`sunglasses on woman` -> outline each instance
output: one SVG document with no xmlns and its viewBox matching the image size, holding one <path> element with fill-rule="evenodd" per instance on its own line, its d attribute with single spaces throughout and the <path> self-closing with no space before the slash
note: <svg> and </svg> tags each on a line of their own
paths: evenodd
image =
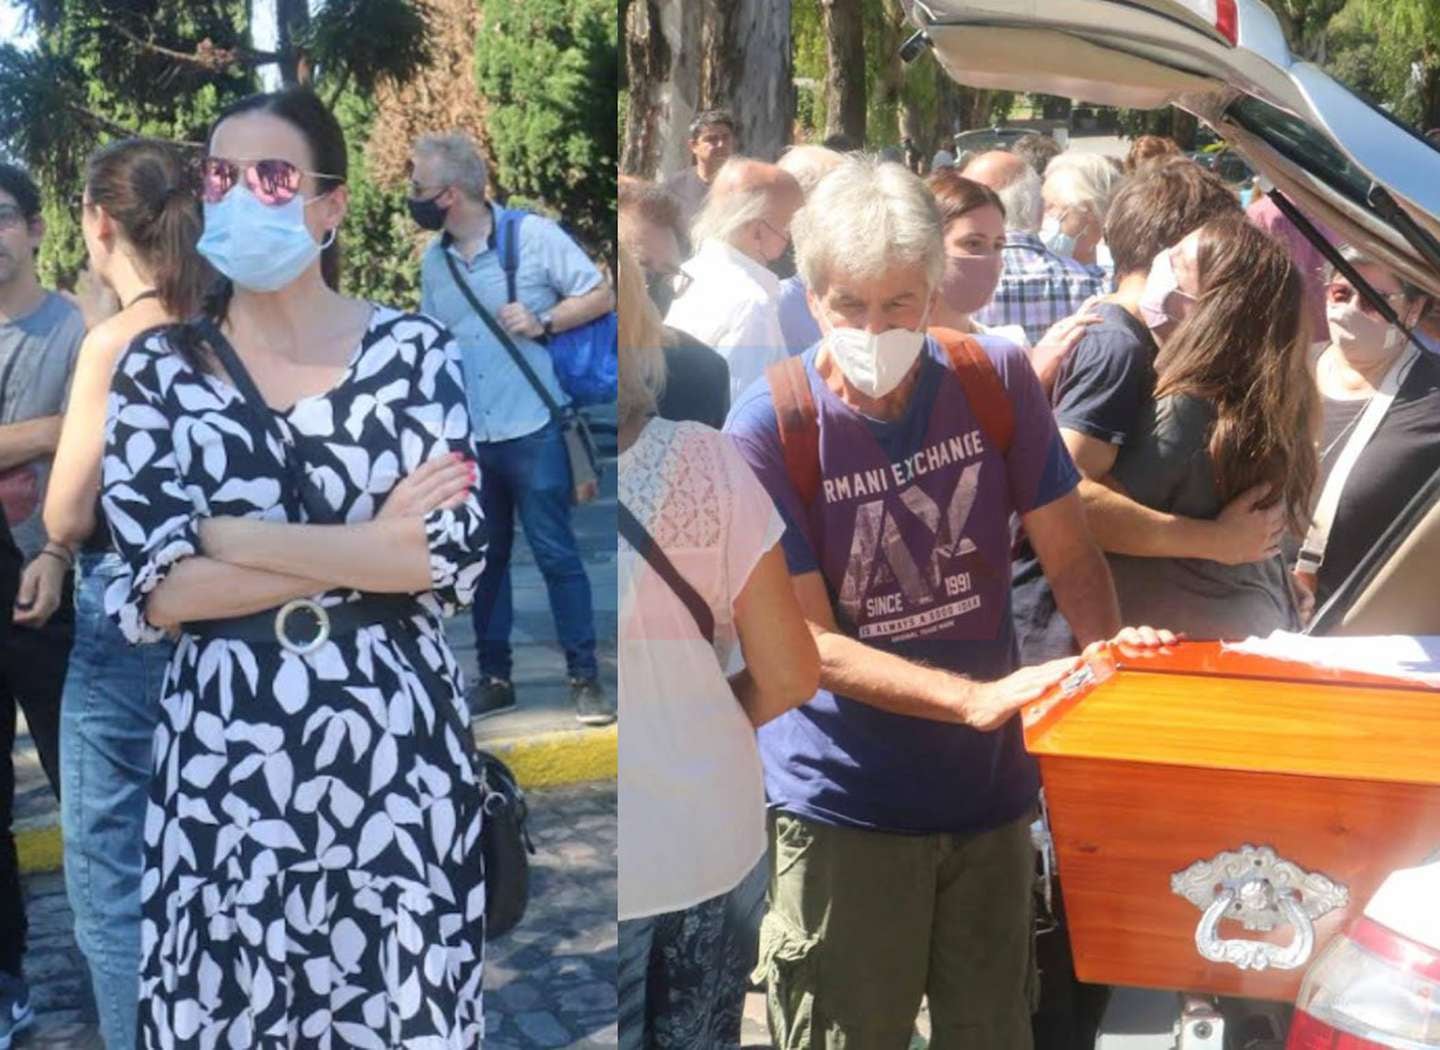
<svg viewBox="0 0 1440 1050">
<path fill-rule="evenodd" d="M 1347 284 L 1336 282 L 1325 285 L 1327 302 L 1337 305 L 1345 305 L 1358 300 L 1358 306 L 1361 311 L 1374 316 L 1380 316 L 1380 311 L 1369 299 L 1359 295 L 1358 290 Z M 1394 308 L 1397 308 L 1397 300 L 1403 302 L 1404 296 L 1403 291 L 1380 296 Z"/>
<path fill-rule="evenodd" d="M 221 157 L 207 156 L 201 160 L 202 197 L 207 203 L 218 204 L 243 178 L 246 186 L 255 197 L 266 205 L 277 206 L 288 204 L 297 194 L 303 177 L 307 175 L 317 179 L 342 179 L 337 175 L 307 171 L 283 159 L 262 159 L 241 164 Z"/>
</svg>

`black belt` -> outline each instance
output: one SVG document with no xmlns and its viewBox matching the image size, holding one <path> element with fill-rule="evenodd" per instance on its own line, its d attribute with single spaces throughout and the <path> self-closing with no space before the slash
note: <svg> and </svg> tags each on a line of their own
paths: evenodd
<svg viewBox="0 0 1440 1050">
<path fill-rule="evenodd" d="M 317 650 L 333 637 L 349 634 L 365 627 L 405 621 L 422 612 L 422 608 L 412 595 L 367 595 L 356 601 L 325 607 L 308 598 L 296 599 L 278 608 L 236 618 L 196 621 L 183 624 L 180 630 L 205 640 L 221 638 L 253 643 L 277 643 L 286 650 L 301 655 Z"/>
</svg>

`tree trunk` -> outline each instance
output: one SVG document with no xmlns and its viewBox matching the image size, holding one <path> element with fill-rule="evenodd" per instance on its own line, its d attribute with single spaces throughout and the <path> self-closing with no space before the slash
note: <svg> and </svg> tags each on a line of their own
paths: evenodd
<svg viewBox="0 0 1440 1050">
<path fill-rule="evenodd" d="M 311 78 L 310 64 L 307 57 L 295 42 L 296 33 L 309 26 L 310 18 L 308 0 L 276 0 L 277 53 L 280 57 L 279 63 L 282 85 L 287 88 L 309 83 Z"/>
<path fill-rule="evenodd" d="M 790 0 L 707 0 L 705 23 L 701 34 L 702 48 L 701 100 L 706 108 L 730 108 L 738 122 L 737 147 L 741 154 L 772 162 L 791 141 L 796 107 L 793 71 Z"/>
<path fill-rule="evenodd" d="M 828 70 L 826 80 L 826 135 L 843 134 L 857 144 L 864 144 L 866 129 L 866 101 L 864 31 L 861 0 L 820 0 L 827 47 Z"/>
<path fill-rule="evenodd" d="M 1190 151 L 1195 149 L 1199 123 L 1195 116 L 1178 108 L 1172 108 L 1173 117 L 1171 127 L 1171 135 L 1182 150 Z"/>
<path fill-rule="evenodd" d="M 1422 120 L 1420 131 L 1426 131 L 1440 127 L 1440 65 L 1430 64 L 1424 69 L 1421 102 Z M 1427 61 L 1433 62 L 1436 56 L 1426 55 Z"/>
<path fill-rule="evenodd" d="M 701 50 L 693 43 L 699 40 L 703 6 L 692 0 L 631 0 L 625 22 L 625 56 L 629 93 L 620 169 L 624 173 L 651 179 L 671 174 L 689 165 L 688 126 L 700 107 Z"/>
</svg>

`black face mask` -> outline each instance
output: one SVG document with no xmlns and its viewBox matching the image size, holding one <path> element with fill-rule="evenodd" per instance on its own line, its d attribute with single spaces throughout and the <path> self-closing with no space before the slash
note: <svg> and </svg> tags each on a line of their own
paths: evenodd
<svg viewBox="0 0 1440 1050">
<path fill-rule="evenodd" d="M 407 198 L 407 203 L 409 212 L 413 220 L 423 229 L 431 231 L 438 231 L 444 226 L 448 209 L 438 205 L 437 200 L 443 191 L 428 199 Z"/>
<path fill-rule="evenodd" d="M 675 297 L 673 275 L 656 272 L 648 275 L 646 279 L 647 293 L 659 312 L 662 318 L 666 315 Z"/>
<path fill-rule="evenodd" d="M 797 274 L 793 241 L 787 245 L 784 253 L 776 259 L 768 264 L 768 268 L 778 279 L 785 280 Z"/>
</svg>

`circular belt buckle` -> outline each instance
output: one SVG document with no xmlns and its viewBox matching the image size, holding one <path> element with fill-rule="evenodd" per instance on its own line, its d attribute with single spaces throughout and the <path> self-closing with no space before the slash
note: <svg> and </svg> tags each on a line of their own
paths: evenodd
<svg viewBox="0 0 1440 1050">
<path fill-rule="evenodd" d="M 327 643 L 330 637 L 331 623 L 327 610 L 312 599 L 303 598 L 290 601 L 279 609 L 275 621 L 275 631 L 277 639 L 282 647 L 289 652 L 302 656 L 314 652 Z M 293 642 L 288 635 L 286 628 L 291 615 L 303 609 L 310 612 L 315 618 L 318 626 L 315 637 L 306 643 Z"/>
</svg>

